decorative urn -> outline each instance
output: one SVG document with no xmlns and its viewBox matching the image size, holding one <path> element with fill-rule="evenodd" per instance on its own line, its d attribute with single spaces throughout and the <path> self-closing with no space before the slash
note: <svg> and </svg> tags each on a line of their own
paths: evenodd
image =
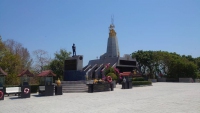
<svg viewBox="0 0 200 113">
<path fill-rule="evenodd" d="M 59 78 L 58 79 L 56 82 L 57 86 L 60 86 L 61 84 L 61 82 Z"/>
</svg>

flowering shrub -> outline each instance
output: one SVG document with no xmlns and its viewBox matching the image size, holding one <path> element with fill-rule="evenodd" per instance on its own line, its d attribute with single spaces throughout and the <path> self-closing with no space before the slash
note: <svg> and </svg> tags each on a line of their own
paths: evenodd
<svg viewBox="0 0 200 113">
<path fill-rule="evenodd" d="M 94 79 L 93 83 L 96 84 L 100 83 L 104 83 L 105 81 L 106 80 L 98 79 Z"/>
<path fill-rule="evenodd" d="M 107 76 L 111 76 L 113 80 L 117 80 L 120 76 L 120 73 L 118 69 L 116 68 L 111 67 L 110 65 L 106 65 L 105 68 L 105 75 Z M 111 75 L 111 73 L 112 73 L 112 74 Z"/>
<path fill-rule="evenodd" d="M 110 84 L 112 81 L 112 80 L 111 76 L 107 76 L 107 79 L 106 79 Z"/>
<path fill-rule="evenodd" d="M 106 75 L 107 77 L 110 76 L 113 80 L 117 80 L 117 78 L 118 78 L 115 73 L 109 73 Z"/>
</svg>

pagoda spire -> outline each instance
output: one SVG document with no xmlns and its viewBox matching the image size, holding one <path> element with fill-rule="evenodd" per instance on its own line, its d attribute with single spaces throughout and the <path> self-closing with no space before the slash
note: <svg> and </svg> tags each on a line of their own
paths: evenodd
<svg viewBox="0 0 200 113">
<path fill-rule="evenodd" d="M 114 23 L 114 16 L 111 16 L 111 23 L 109 27 L 109 37 L 115 38 L 116 37 L 116 33 L 114 29 L 115 28 Z"/>
</svg>

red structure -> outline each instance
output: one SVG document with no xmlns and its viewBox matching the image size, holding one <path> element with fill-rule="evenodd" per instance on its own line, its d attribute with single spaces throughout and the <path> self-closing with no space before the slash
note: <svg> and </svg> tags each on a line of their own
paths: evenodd
<svg viewBox="0 0 200 113">
<path fill-rule="evenodd" d="M 24 70 L 17 76 L 20 77 L 25 76 L 32 77 L 35 75 L 32 73 L 27 69 L 28 70 Z"/>
<path fill-rule="evenodd" d="M 36 75 L 40 77 L 51 76 L 56 76 L 56 74 L 54 74 L 52 70 L 47 70 L 43 71 L 38 75 Z"/>
<path fill-rule="evenodd" d="M 44 70 L 46 71 L 42 71 L 40 74 L 36 75 L 41 78 L 40 80 L 39 91 L 39 95 L 48 96 L 53 96 L 54 94 L 54 85 L 52 84 L 53 82 L 53 76 L 56 76 L 56 74 L 54 74 L 52 70 Z"/>
</svg>

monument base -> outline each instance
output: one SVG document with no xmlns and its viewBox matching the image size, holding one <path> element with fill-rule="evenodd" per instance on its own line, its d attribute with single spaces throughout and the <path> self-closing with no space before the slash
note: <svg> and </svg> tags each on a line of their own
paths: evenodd
<svg viewBox="0 0 200 113">
<path fill-rule="evenodd" d="M 82 71 L 70 70 L 66 70 L 64 73 L 64 81 L 78 81 L 85 80 L 85 78 L 86 72 Z"/>
</svg>

